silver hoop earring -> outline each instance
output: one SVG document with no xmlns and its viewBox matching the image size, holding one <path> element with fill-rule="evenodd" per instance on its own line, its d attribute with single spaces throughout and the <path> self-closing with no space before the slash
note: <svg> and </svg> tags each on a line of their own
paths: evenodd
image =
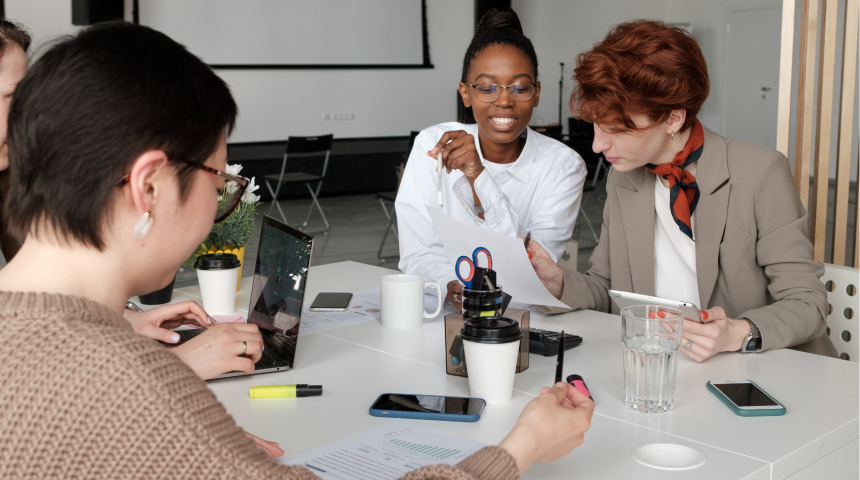
<svg viewBox="0 0 860 480">
<path fill-rule="evenodd" d="M 154 222 L 154 218 L 150 212 L 145 212 L 139 219 L 134 227 L 133 232 L 134 237 L 139 240 L 143 240 L 150 230 Z"/>
</svg>

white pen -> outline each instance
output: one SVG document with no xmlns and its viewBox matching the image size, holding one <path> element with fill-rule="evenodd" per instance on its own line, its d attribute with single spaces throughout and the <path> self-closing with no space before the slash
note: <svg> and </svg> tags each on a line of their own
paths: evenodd
<svg viewBox="0 0 860 480">
<path fill-rule="evenodd" d="M 437 156 L 437 160 L 438 162 L 437 166 L 438 174 L 438 205 L 441 206 L 443 205 L 443 167 L 443 159 L 441 149 Z"/>
</svg>

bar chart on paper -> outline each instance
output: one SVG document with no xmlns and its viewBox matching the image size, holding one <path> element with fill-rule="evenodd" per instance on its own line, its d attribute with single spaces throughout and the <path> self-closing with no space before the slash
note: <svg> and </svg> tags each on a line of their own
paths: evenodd
<svg viewBox="0 0 860 480">
<path fill-rule="evenodd" d="M 406 450 L 441 460 L 444 460 L 450 457 L 461 458 L 462 450 L 440 447 L 435 447 L 431 445 L 426 445 L 408 442 L 402 440 L 392 439 L 388 439 L 391 444 Z"/>
<path fill-rule="evenodd" d="M 479 442 L 464 438 L 436 429 L 401 420 L 390 420 L 384 424 L 298 455 L 282 462 L 306 467 L 322 478 L 328 480 L 345 480 L 396 479 L 415 469 L 434 464 L 455 464 L 485 446 Z"/>
</svg>

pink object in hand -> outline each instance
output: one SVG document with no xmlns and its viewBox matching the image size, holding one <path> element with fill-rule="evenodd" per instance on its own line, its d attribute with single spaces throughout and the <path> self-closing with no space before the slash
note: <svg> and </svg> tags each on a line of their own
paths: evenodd
<svg viewBox="0 0 860 480">
<path fill-rule="evenodd" d="M 579 380 L 574 380 L 572 383 L 574 387 L 582 393 L 590 397 L 591 397 L 591 395 L 584 383 L 583 381 Z"/>
</svg>

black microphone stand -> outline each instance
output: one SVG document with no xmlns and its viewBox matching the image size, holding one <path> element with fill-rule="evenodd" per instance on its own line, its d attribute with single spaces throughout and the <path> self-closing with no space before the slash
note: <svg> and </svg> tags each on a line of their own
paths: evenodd
<svg viewBox="0 0 860 480">
<path fill-rule="evenodd" d="M 558 118 L 558 122 L 559 126 L 562 126 L 562 101 L 563 93 L 564 67 L 564 63 L 560 62 L 561 69 L 561 73 L 559 83 L 559 97 Z"/>
</svg>

